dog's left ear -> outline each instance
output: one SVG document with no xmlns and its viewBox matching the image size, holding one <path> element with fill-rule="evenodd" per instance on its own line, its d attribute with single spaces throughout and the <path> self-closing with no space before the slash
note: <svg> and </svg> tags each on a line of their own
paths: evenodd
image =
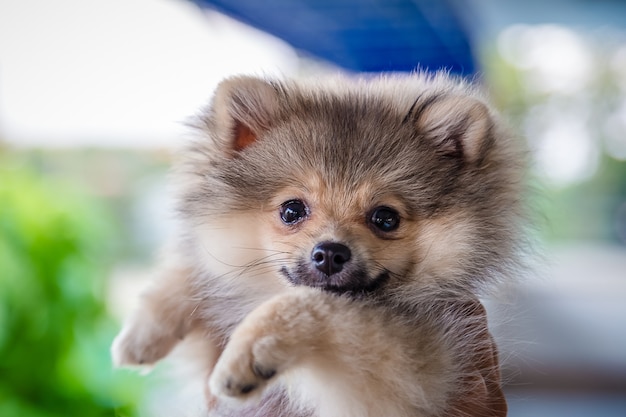
<svg viewBox="0 0 626 417">
<path fill-rule="evenodd" d="M 242 151 L 253 143 L 265 132 L 271 128 L 279 112 L 279 101 L 278 92 L 274 85 L 267 81 L 259 78 L 244 76 L 240 76 L 227 79 L 220 83 L 215 93 L 212 105 L 213 126 L 221 147 L 230 152 L 236 153 Z"/>
<path fill-rule="evenodd" d="M 488 108 L 485 104 L 474 98 L 466 96 L 444 96 L 434 98 L 421 106 L 423 107 L 416 112 L 416 125 L 418 129 L 428 140 L 432 141 L 439 153 L 443 156 L 461 158 L 470 163 L 477 161 L 480 157 L 484 145 L 490 140 L 493 121 Z"/>
</svg>

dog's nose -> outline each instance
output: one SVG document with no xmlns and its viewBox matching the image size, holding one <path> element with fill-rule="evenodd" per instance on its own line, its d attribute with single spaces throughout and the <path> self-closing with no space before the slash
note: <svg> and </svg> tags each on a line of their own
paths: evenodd
<svg viewBox="0 0 626 417">
<path fill-rule="evenodd" d="M 312 261 L 316 268 L 328 276 L 340 272 L 345 264 L 351 259 L 351 252 L 349 248 L 341 243 L 333 242 L 322 242 L 314 247 L 311 256 Z"/>
</svg>

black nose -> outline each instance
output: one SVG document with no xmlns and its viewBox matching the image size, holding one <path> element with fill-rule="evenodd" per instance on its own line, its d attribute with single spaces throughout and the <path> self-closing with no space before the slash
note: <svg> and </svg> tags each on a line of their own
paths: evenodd
<svg viewBox="0 0 626 417">
<path fill-rule="evenodd" d="M 322 242 L 314 247 L 311 256 L 312 261 L 316 268 L 328 276 L 340 272 L 345 264 L 351 259 L 351 252 L 349 248 L 341 243 L 331 242 Z"/>
</svg>

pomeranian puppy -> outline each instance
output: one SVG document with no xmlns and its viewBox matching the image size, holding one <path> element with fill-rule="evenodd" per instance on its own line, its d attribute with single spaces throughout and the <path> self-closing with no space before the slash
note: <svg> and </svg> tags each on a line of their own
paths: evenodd
<svg viewBox="0 0 626 417">
<path fill-rule="evenodd" d="M 339 78 L 325 81 L 281 81 L 247 77 L 228 78 L 218 86 L 210 106 L 192 122 L 198 135 L 183 155 L 176 171 L 182 234 L 167 252 L 168 261 L 111 348 L 115 365 L 151 365 L 165 356 L 182 338 L 201 338 L 205 346 L 196 362 L 205 368 L 210 416 L 424 417 L 443 416 L 506 416 L 506 402 L 502 392 L 497 353 L 479 297 L 491 285 L 511 276 L 517 268 L 523 159 L 518 144 L 503 131 L 495 115 L 471 85 L 445 75 L 415 74 L 364 79 Z"/>
</svg>

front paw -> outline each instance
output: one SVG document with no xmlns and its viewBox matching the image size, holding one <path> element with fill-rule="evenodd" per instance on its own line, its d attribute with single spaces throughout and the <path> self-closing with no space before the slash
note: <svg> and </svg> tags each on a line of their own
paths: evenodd
<svg viewBox="0 0 626 417">
<path fill-rule="evenodd" d="M 151 323 L 135 321 L 125 326 L 114 340 L 111 348 L 111 352 L 113 363 L 116 367 L 129 366 L 142 366 L 151 365 L 166 356 L 175 345 L 183 337 L 178 337 L 155 323 Z"/>
<path fill-rule="evenodd" d="M 326 334 L 323 316 L 327 313 L 327 308 L 320 292 L 308 289 L 294 291 L 274 297 L 252 311 L 236 328 L 217 363 L 209 381 L 209 389 L 213 395 L 243 400 L 260 396 L 266 386 L 288 371 L 312 359 L 314 352 L 319 350 L 320 335 Z"/>
<path fill-rule="evenodd" d="M 249 334 L 235 333 L 217 363 L 209 380 L 209 388 L 212 394 L 219 397 L 227 397 L 242 400 L 259 397 L 270 381 L 274 379 L 284 368 L 285 358 L 280 358 L 285 355 L 274 336 L 266 336 L 258 338 Z"/>
</svg>

